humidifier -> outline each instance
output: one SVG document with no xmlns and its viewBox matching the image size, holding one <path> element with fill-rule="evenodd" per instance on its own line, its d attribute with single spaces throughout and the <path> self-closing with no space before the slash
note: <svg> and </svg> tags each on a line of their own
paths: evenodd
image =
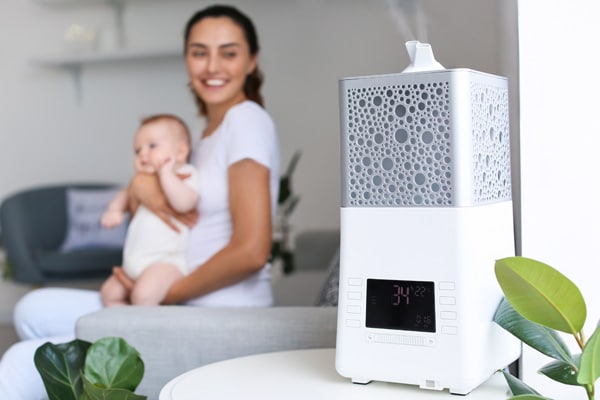
<svg viewBox="0 0 600 400">
<path fill-rule="evenodd" d="M 505 367 L 520 356 L 520 343 L 492 321 L 502 295 L 493 273 L 495 260 L 515 254 L 514 245 L 507 79 L 469 69 L 445 69 L 435 59 L 428 43 L 407 42 L 411 64 L 402 73 L 348 78 L 340 80 L 342 192 L 340 266 L 336 368 L 339 374 L 357 383 L 367 383 L 373 380 L 415 385 L 425 389 L 448 389 L 451 393 L 466 394 L 485 381 L 497 370 Z"/>
</svg>

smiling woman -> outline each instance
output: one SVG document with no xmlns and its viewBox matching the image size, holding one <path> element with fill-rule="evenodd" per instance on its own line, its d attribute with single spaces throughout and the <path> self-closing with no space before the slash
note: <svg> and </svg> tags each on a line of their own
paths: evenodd
<svg viewBox="0 0 600 400">
<path fill-rule="evenodd" d="M 273 299 L 270 280 L 271 229 L 277 204 L 279 184 L 279 149 L 275 126 L 270 116 L 262 106 L 261 84 L 262 76 L 258 68 L 258 39 L 251 20 L 234 7 L 213 6 L 195 13 L 186 25 L 184 41 L 185 61 L 189 76 L 189 85 L 198 106 L 198 114 L 206 120 L 205 130 L 197 135 L 190 162 L 198 171 L 199 197 L 197 208 L 200 218 L 191 226 L 187 249 L 187 268 L 189 273 L 169 286 L 163 304 L 181 303 L 198 306 L 251 306 L 255 307 L 270 306 Z M 36 347 L 47 341 L 58 343 L 72 339 L 74 325 L 77 318 L 101 308 L 98 292 L 62 289 L 40 289 L 27 294 L 15 308 L 15 325 L 22 339 L 29 339 L 10 348 L 0 363 L 0 397 L 11 399 L 30 399 L 43 397 L 43 386 L 33 366 L 32 357 Z M 159 184 L 156 174 L 138 173 L 129 185 L 130 196 L 165 221 L 173 217 L 189 222 L 190 216 L 177 213 L 169 206 Z M 120 269 L 116 267 L 114 276 L 126 287 L 132 286 Z"/>
<path fill-rule="evenodd" d="M 185 31 L 185 59 L 190 81 L 190 86 L 201 114 L 207 116 L 207 127 L 203 136 L 209 136 L 221 122 L 226 111 L 233 105 L 245 99 L 251 100 L 262 106 L 263 100 L 260 91 L 263 78 L 258 66 L 258 54 L 259 48 L 257 35 L 252 23 L 248 18 L 240 14 L 234 19 L 223 14 L 219 6 L 198 13 L 190 19 Z M 238 91 L 241 86 L 244 91 Z"/>
</svg>

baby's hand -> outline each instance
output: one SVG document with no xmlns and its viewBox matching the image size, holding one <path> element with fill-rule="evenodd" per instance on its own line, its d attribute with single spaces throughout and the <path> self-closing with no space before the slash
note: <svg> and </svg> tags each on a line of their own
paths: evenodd
<svg viewBox="0 0 600 400">
<path fill-rule="evenodd" d="M 165 160 L 159 168 L 159 173 L 170 172 L 174 172 L 175 170 L 175 161 L 176 161 L 174 157 L 170 157 Z"/>
<path fill-rule="evenodd" d="M 114 228 L 122 224 L 125 218 L 125 213 L 121 211 L 115 210 L 107 210 L 103 215 L 101 219 L 101 227 L 110 229 Z"/>
</svg>

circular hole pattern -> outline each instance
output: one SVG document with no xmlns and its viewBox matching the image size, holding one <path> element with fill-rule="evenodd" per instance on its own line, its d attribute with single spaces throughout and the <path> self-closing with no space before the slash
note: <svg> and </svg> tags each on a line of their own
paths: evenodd
<svg viewBox="0 0 600 400">
<path fill-rule="evenodd" d="M 346 123 L 347 140 L 345 149 L 346 181 L 345 206 L 451 206 L 455 197 L 453 180 L 460 178 L 453 175 L 451 112 L 448 82 L 440 81 L 417 84 L 402 84 L 354 89 L 347 90 L 345 99 L 348 116 Z M 508 94 L 506 88 L 491 86 L 475 81 L 471 85 L 472 112 L 471 119 L 473 150 L 472 170 L 474 181 L 471 195 L 475 204 L 511 198 L 510 165 L 510 152 L 508 120 Z"/>
</svg>

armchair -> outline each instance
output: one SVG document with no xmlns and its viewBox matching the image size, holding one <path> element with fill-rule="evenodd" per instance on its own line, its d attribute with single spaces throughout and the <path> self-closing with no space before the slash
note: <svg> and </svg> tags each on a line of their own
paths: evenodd
<svg viewBox="0 0 600 400">
<path fill-rule="evenodd" d="M 0 207 L 0 224 L 6 256 L 12 266 L 14 278 L 17 282 L 36 284 L 42 284 L 52 281 L 95 278 L 109 276 L 112 266 L 121 264 L 122 248 L 87 248 L 61 252 L 60 247 L 66 236 L 68 223 L 67 200 L 67 190 L 72 188 L 81 189 L 106 189 L 113 186 L 106 184 L 64 184 L 23 190 L 5 198 Z"/>
</svg>

